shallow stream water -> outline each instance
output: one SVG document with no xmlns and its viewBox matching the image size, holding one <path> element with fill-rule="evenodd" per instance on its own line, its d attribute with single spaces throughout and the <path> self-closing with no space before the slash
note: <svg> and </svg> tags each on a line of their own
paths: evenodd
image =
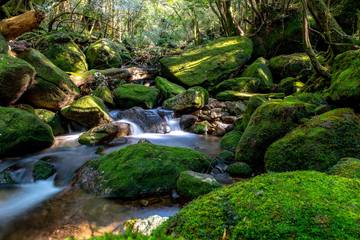
<svg viewBox="0 0 360 240">
<path fill-rule="evenodd" d="M 0 160 L 0 172 L 5 169 L 16 166 L 18 170 L 13 172 L 13 176 L 20 184 L 0 186 L 0 239 L 28 239 L 63 239 L 68 236 L 74 236 L 80 239 L 107 232 L 115 232 L 120 230 L 123 222 L 134 217 L 142 218 L 154 215 L 167 216 L 174 215 L 179 209 L 179 204 L 166 197 L 159 199 L 150 199 L 128 202 L 100 198 L 71 187 L 70 184 L 76 170 L 89 160 L 97 158 L 96 147 L 83 146 L 78 143 L 78 138 L 81 133 L 73 133 L 68 135 L 56 137 L 56 141 L 51 148 L 35 154 L 15 159 Z M 170 113 L 165 116 L 165 121 L 169 132 L 165 134 L 145 132 L 142 127 L 127 119 L 116 118 L 119 111 L 115 111 L 110 113 L 114 121 L 130 123 L 132 135 L 127 137 L 127 143 L 105 148 L 106 153 L 112 152 L 128 145 L 137 143 L 141 139 L 146 139 L 154 144 L 192 148 L 214 157 L 219 151 L 219 139 L 215 137 L 197 135 L 185 132 L 180 129 L 179 120 L 172 118 Z M 42 159 L 45 159 L 55 165 L 58 174 L 45 181 L 39 181 L 33 182 L 31 174 L 33 164 Z"/>
</svg>

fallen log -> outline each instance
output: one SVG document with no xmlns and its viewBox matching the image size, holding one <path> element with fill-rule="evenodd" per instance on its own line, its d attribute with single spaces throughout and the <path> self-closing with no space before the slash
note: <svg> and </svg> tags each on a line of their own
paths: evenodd
<svg viewBox="0 0 360 240">
<path fill-rule="evenodd" d="M 43 12 L 33 10 L 24 13 L 20 15 L 6 19 L 0 21 L 0 33 L 8 40 L 12 40 L 26 32 L 32 31 L 34 29 L 38 27 L 44 18 L 45 16 Z"/>
</svg>

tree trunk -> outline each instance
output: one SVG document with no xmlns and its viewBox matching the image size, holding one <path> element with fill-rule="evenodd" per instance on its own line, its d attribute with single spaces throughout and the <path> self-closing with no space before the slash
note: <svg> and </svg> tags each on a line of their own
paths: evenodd
<svg viewBox="0 0 360 240">
<path fill-rule="evenodd" d="M 0 21 L 0 32 L 7 40 L 11 40 L 14 39 L 22 34 L 26 32 L 32 31 L 34 29 L 38 27 L 44 18 L 44 14 L 43 12 L 35 11 L 28 11 L 21 15 L 6 19 Z"/>
</svg>

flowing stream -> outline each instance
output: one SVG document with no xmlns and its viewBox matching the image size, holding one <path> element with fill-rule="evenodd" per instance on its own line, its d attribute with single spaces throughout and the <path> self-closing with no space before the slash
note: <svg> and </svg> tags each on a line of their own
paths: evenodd
<svg viewBox="0 0 360 240">
<path fill-rule="evenodd" d="M 75 172 L 87 161 L 99 157 L 96 153 L 97 146 L 83 146 L 78 143 L 78 138 L 81 133 L 73 133 L 68 135 L 56 137 L 56 141 L 51 148 L 38 153 L 20 158 L 0 160 L 0 172 L 10 167 L 16 167 L 16 171 L 12 172 L 12 177 L 18 184 L 4 186 L 0 185 L 0 239 L 62 239 L 67 236 L 75 236 L 79 238 L 86 238 L 103 232 L 116 231 L 123 222 L 134 217 L 141 218 L 153 215 L 170 216 L 176 213 L 179 208 L 178 203 L 174 202 L 169 198 L 140 200 L 132 202 L 126 202 L 101 198 L 85 193 L 78 189 L 71 189 L 70 184 Z M 220 152 L 218 138 L 209 136 L 200 136 L 182 131 L 179 125 L 179 120 L 173 118 L 172 112 L 162 110 L 162 121 L 155 120 L 152 124 L 151 119 L 158 110 L 147 110 L 145 115 L 150 117 L 144 117 L 145 125 L 149 122 L 154 126 L 147 127 L 139 125 L 138 118 L 123 118 L 120 111 L 112 111 L 111 115 L 114 121 L 130 124 L 132 134 L 126 138 L 128 142 L 106 148 L 104 152 L 108 153 L 138 142 L 141 139 L 146 139 L 155 144 L 191 148 L 213 156 Z M 56 175 L 47 180 L 33 182 L 32 177 L 32 168 L 35 162 L 43 159 L 50 162 L 55 166 L 57 171 Z M 156 132 L 150 129 L 158 129 Z"/>
</svg>

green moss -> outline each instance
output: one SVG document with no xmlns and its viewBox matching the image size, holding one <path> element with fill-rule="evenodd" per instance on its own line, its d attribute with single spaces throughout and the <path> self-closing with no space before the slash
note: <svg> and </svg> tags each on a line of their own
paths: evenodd
<svg viewBox="0 0 360 240">
<path fill-rule="evenodd" d="M 61 110 L 61 114 L 66 118 L 70 120 L 74 121 L 82 125 L 90 128 L 102 124 L 111 122 L 111 119 L 105 106 L 101 99 L 94 96 L 86 96 L 77 100 L 70 105 L 66 107 Z"/>
<path fill-rule="evenodd" d="M 43 109 L 35 109 L 34 112 L 43 122 L 49 125 L 52 129 L 54 135 L 56 136 L 60 135 L 65 134 L 66 130 L 65 129 L 61 118 L 59 114 Z"/>
<path fill-rule="evenodd" d="M 28 153 L 36 152 L 49 147 L 53 144 L 54 140 L 53 134 L 51 129 L 48 125 L 44 123 L 37 117 L 34 114 L 26 112 L 26 111 L 14 108 L 8 108 L 0 107 L 0 157 L 9 156 L 20 155 Z"/>
<path fill-rule="evenodd" d="M 185 51 L 182 55 L 177 56 L 167 57 L 160 60 L 164 73 L 167 78 L 181 83 L 187 86 L 192 86 L 205 84 L 213 86 L 217 84 L 222 80 L 228 78 L 230 74 L 237 70 L 242 66 L 250 59 L 253 49 L 252 42 L 248 38 L 242 37 L 233 37 L 229 38 L 222 38 L 211 42 L 203 46 Z"/>
<path fill-rule="evenodd" d="M 228 166 L 227 172 L 231 175 L 229 176 L 238 177 L 250 177 L 252 173 L 252 171 L 251 167 L 247 164 L 243 162 L 236 162 L 238 163 L 234 163 Z"/>
<path fill-rule="evenodd" d="M 92 96 L 93 95 L 103 100 L 104 103 L 111 107 L 115 107 L 115 105 L 114 98 L 110 89 L 106 86 L 100 86 L 96 88 L 95 91 L 92 92 Z"/>
<path fill-rule="evenodd" d="M 348 105 L 353 105 L 358 103 L 360 99 L 360 49 L 355 51 L 349 51 L 341 54 L 336 57 L 333 64 L 332 69 L 332 76 L 331 85 L 327 92 L 329 96 L 332 101 L 337 102 L 344 103 Z"/>
<path fill-rule="evenodd" d="M 271 93 L 267 94 L 255 93 L 250 93 L 238 91 L 228 90 L 219 93 L 216 95 L 216 99 L 217 99 L 220 101 L 231 101 L 248 100 L 252 97 L 256 96 L 260 96 L 265 98 L 269 98 L 280 99 L 285 97 L 285 94 L 283 93 Z"/>
<path fill-rule="evenodd" d="M 35 181 L 40 180 L 45 180 L 52 176 L 56 173 L 56 170 L 54 166 L 49 163 L 42 161 L 40 161 L 36 163 L 33 168 L 33 177 Z"/>
<path fill-rule="evenodd" d="M 296 53 L 289 55 L 282 55 L 274 57 L 269 60 L 269 66 L 274 76 L 274 82 L 278 82 L 282 79 L 289 77 L 300 77 L 305 78 L 309 76 L 312 72 L 312 65 L 310 59 L 307 54 L 303 53 Z"/>
<path fill-rule="evenodd" d="M 185 240 L 181 238 L 176 238 L 169 236 L 164 235 L 166 234 L 157 234 L 153 236 L 145 236 L 141 234 L 137 233 L 133 233 L 127 232 L 125 234 L 119 235 L 105 234 L 104 236 L 96 237 L 91 238 L 90 240 Z M 73 239 L 68 239 L 71 240 Z"/>
<path fill-rule="evenodd" d="M 154 145 L 149 143 L 142 143 L 129 146 L 105 156 L 94 162 L 90 162 L 90 167 L 96 170 L 100 175 L 93 180 L 98 189 L 92 190 L 104 195 L 122 198 L 134 198 L 154 195 L 165 194 L 176 188 L 176 180 L 182 171 L 190 170 L 202 172 L 208 168 L 211 161 L 207 156 L 199 152 L 185 148 L 171 147 Z"/>
<path fill-rule="evenodd" d="M 35 69 L 29 64 L 24 60 L 13 57 L 6 54 L 0 54 L 0 105 L 7 105 L 15 103 L 23 94 L 32 83 L 35 76 Z"/>
<path fill-rule="evenodd" d="M 359 193 L 360 189 L 360 181 L 332 176 L 316 172 L 291 172 L 278 174 L 268 174 L 256 177 L 249 181 L 237 183 L 229 187 L 223 188 L 202 197 L 185 206 L 178 214 L 171 218 L 155 231 L 178 237 L 182 237 L 186 239 L 206 239 L 213 240 L 224 239 L 265 239 L 269 240 L 282 239 L 360 239 L 359 225 L 360 205 Z"/>
<path fill-rule="evenodd" d="M 13 179 L 11 175 L 11 172 L 9 170 L 5 170 L 1 172 L 0 173 L 0 185 L 3 184 L 16 184 L 16 183 Z"/>
<path fill-rule="evenodd" d="M 96 42 L 90 45 L 85 52 L 88 64 L 90 69 L 97 69 L 116 68 L 120 67 L 125 61 L 130 59 L 129 53 L 125 47 L 122 44 L 114 42 L 108 39 L 101 39 Z"/>
<path fill-rule="evenodd" d="M 218 93 L 219 92 L 230 90 L 246 93 L 257 93 L 268 92 L 271 90 L 272 84 L 268 84 L 263 80 L 259 78 L 253 77 L 239 77 L 241 78 L 229 79 L 224 81 L 215 86 L 212 90 L 212 92 Z"/>
<path fill-rule="evenodd" d="M 236 148 L 236 161 L 245 162 L 256 168 L 261 168 L 263 165 L 264 155 L 266 150 L 270 144 L 282 137 L 299 124 L 301 119 L 309 116 L 313 113 L 315 106 L 313 105 L 298 101 L 282 101 L 271 101 L 263 104 L 259 107 L 256 110 L 252 115 L 250 120 Z"/>
<path fill-rule="evenodd" d="M 160 91 L 156 88 L 152 87 L 147 87 L 143 85 L 137 84 L 125 84 L 120 86 L 113 91 L 113 94 L 115 97 L 116 102 L 119 107 L 129 108 L 133 107 L 138 106 L 145 108 L 152 108 L 156 105 Z"/>
<path fill-rule="evenodd" d="M 328 174 L 333 175 L 337 175 L 343 177 L 358 179 L 360 179 L 360 160 L 355 158 L 343 158 L 335 165 L 329 169 Z"/>
<path fill-rule="evenodd" d="M 42 54 L 38 51 L 32 48 L 31 50 L 23 52 L 17 56 L 23 59 L 29 63 L 35 68 L 36 72 L 36 83 L 26 92 L 25 96 L 28 101 L 34 106 L 38 108 L 43 108 L 53 110 L 58 110 L 63 107 L 71 103 L 74 99 L 79 93 L 79 91 L 75 84 L 71 81 L 69 77 L 66 73 L 56 66 L 48 59 Z"/>
<path fill-rule="evenodd" d="M 155 80 L 156 87 L 159 89 L 163 98 L 166 99 L 174 97 L 179 94 L 185 92 L 185 89 L 182 87 L 176 84 L 171 82 L 166 79 L 161 77 L 157 77 Z"/>
<path fill-rule="evenodd" d="M 278 87 L 278 91 L 280 92 L 284 92 L 286 96 L 287 95 L 290 95 L 294 93 L 298 92 L 304 87 L 304 83 L 303 83 L 296 78 L 292 77 L 287 77 L 289 78 L 282 79 L 279 84 Z"/>
<path fill-rule="evenodd" d="M 88 70 L 85 53 L 84 54 L 76 43 L 69 39 L 64 41 L 60 41 L 55 36 L 55 38 L 48 40 L 47 47 L 44 49 L 40 49 L 41 52 L 55 64 L 59 68 L 66 72 L 84 72 Z"/>
<path fill-rule="evenodd" d="M 178 95 L 172 98 L 167 99 L 163 104 L 164 107 L 178 112 L 190 112 L 195 110 L 200 109 L 206 105 L 208 101 L 209 96 L 208 91 L 201 87 L 193 87 Z"/>
<path fill-rule="evenodd" d="M 177 190 L 180 195 L 188 199 L 194 199 L 200 196 L 208 193 L 222 186 L 218 183 L 214 177 L 208 174 L 204 174 L 198 173 L 191 171 L 185 171 L 180 173 L 180 175 L 177 181 Z"/>
<path fill-rule="evenodd" d="M 342 157 L 360 157 L 360 118 L 350 109 L 336 109 L 315 117 L 308 121 L 302 126 L 298 127 L 281 139 L 271 145 L 267 150 L 265 158 L 266 169 L 270 171 L 313 170 L 325 171 L 337 163 Z"/>
<path fill-rule="evenodd" d="M 7 54 L 9 50 L 9 46 L 7 40 L 3 37 L 4 36 L 0 34 L 0 54 Z"/>
<path fill-rule="evenodd" d="M 240 75 L 243 77 L 252 77 L 261 79 L 261 84 L 259 88 L 262 91 L 270 91 L 273 85 L 272 74 L 268 66 L 268 62 L 265 58 L 260 57 L 244 70 L 244 72 Z"/>
<path fill-rule="evenodd" d="M 220 144 L 221 148 L 229 151 L 234 152 L 238 143 L 239 142 L 243 132 L 238 130 L 234 130 L 225 134 L 222 138 L 220 142 Z"/>
<path fill-rule="evenodd" d="M 198 134 L 206 134 L 208 131 L 210 125 L 208 121 L 203 121 L 201 122 L 197 122 L 194 124 L 192 132 Z"/>
</svg>

